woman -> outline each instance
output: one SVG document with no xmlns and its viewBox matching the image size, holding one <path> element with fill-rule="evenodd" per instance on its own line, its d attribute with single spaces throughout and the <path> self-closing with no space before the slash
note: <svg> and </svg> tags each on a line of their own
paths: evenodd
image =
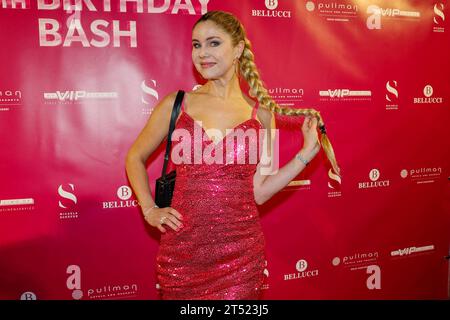
<svg viewBox="0 0 450 320">
<path fill-rule="evenodd" d="M 275 128 L 274 112 L 286 115 L 302 115 L 307 116 L 302 126 L 304 145 L 294 158 L 279 170 L 272 169 L 270 173 L 264 172 L 259 153 L 257 163 L 232 164 L 222 163 L 181 163 L 177 165 L 177 176 L 171 207 L 158 208 L 151 196 L 145 164 L 146 160 L 167 135 L 171 113 L 176 93 L 169 94 L 156 106 L 146 125 L 128 152 L 126 162 L 126 168 L 130 183 L 139 201 L 145 220 L 162 232 L 157 258 L 157 277 L 163 299 L 258 299 L 263 281 L 264 259 L 264 237 L 261 231 L 257 205 L 264 203 L 296 177 L 315 156 L 320 148 L 317 131 L 318 124 L 322 133 L 322 143 L 336 173 L 340 173 L 332 148 L 325 134 L 325 128 L 319 113 L 313 109 L 295 109 L 281 108 L 270 98 L 259 77 L 253 58 L 250 41 L 246 37 L 244 27 L 232 14 L 221 11 L 212 11 L 203 15 L 194 26 L 192 34 L 192 59 L 196 69 L 207 82 L 198 89 L 185 94 L 181 111 L 176 123 L 176 130 L 183 130 L 194 136 L 196 130 L 203 133 L 200 143 L 203 152 L 212 146 L 222 145 L 231 128 L 235 130 L 264 132 L 263 142 L 267 147 L 269 160 L 273 163 L 276 155 L 271 152 L 274 148 L 274 136 L 270 131 Z M 251 155 L 247 143 L 231 149 L 235 156 L 243 155 L 248 160 Z M 250 96 L 258 98 L 256 103 L 242 93 L 239 81 L 241 75 L 250 86 Z M 178 146 L 173 134 L 173 151 Z M 216 152 L 222 153 L 226 148 L 220 148 Z"/>
</svg>

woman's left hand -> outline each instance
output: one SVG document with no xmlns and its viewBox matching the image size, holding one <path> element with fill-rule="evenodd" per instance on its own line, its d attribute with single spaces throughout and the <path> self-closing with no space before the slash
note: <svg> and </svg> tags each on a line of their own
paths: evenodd
<svg viewBox="0 0 450 320">
<path fill-rule="evenodd" d="M 316 117 L 306 116 L 302 125 L 302 131 L 304 139 L 304 144 L 302 149 L 309 154 L 311 159 L 318 153 L 321 147 L 318 137 L 317 127 L 318 121 Z"/>
</svg>

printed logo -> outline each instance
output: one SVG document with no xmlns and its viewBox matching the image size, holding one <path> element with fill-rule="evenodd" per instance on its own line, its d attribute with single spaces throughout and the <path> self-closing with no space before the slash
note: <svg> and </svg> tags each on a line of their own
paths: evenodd
<svg viewBox="0 0 450 320">
<path fill-rule="evenodd" d="M 344 101 L 371 101 L 372 94 L 370 90 L 352 90 L 345 88 L 339 89 L 333 89 L 321 90 L 319 91 L 320 101 L 331 101 L 335 102 Z"/>
<path fill-rule="evenodd" d="M 0 111 L 9 111 L 12 109 L 9 107 L 17 108 L 15 107 L 21 106 L 23 105 L 22 96 L 22 91 L 18 90 L 0 90 Z"/>
<path fill-rule="evenodd" d="M 295 268 L 297 272 L 298 273 L 285 274 L 284 276 L 284 280 L 286 281 L 291 280 L 295 280 L 307 278 L 316 277 L 320 274 L 318 269 L 311 270 L 307 270 L 308 268 L 308 263 L 305 259 L 301 259 L 296 262 Z"/>
<path fill-rule="evenodd" d="M 359 10 L 357 4 L 352 4 L 341 2 L 318 2 L 316 9 L 316 4 L 312 1 L 307 1 L 305 5 L 307 12 L 314 12 L 317 8 L 317 14 L 322 18 L 328 21 L 341 22 L 348 22 L 356 18 Z"/>
<path fill-rule="evenodd" d="M 398 85 L 396 80 L 386 81 L 386 88 L 387 92 L 385 97 L 387 102 L 386 106 L 386 110 L 397 110 L 398 108 L 398 91 L 397 89 Z"/>
<path fill-rule="evenodd" d="M 264 2 L 266 9 L 252 9 L 251 14 L 254 17 L 260 17 L 279 18 L 291 18 L 291 11 L 289 10 L 276 10 L 278 7 L 278 0 L 265 0 Z"/>
<path fill-rule="evenodd" d="M 369 173 L 369 179 L 372 181 L 368 182 L 359 182 L 358 185 L 358 189 L 378 188 L 379 187 L 388 187 L 391 181 L 387 180 L 379 180 L 380 176 L 380 171 L 377 169 L 372 169 Z"/>
<path fill-rule="evenodd" d="M 422 167 L 420 168 L 408 169 L 404 169 L 400 171 L 400 176 L 404 179 L 408 179 L 412 182 L 418 184 L 426 184 L 433 183 L 441 179 L 442 167 Z"/>
<path fill-rule="evenodd" d="M 404 249 L 399 249 L 392 251 L 391 252 L 391 256 L 394 257 L 400 256 L 398 257 L 407 256 L 408 256 L 423 252 L 431 251 L 435 249 L 434 245 L 426 245 L 428 246 L 415 247 L 415 246 L 403 248 Z"/>
<path fill-rule="evenodd" d="M 304 98 L 304 89 L 300 88 L 290 87 L 273 87 L 268 89 L 268 93 L 277 104 L 281 106 L 294 108 L 300 103 L 304 102 L 303 96 Z"/>
<path fill-rule="evenodd" d="M 33 210 L 35 209 L 34 205 L 35 203 L 34 198 L 19 198 L 17 199 L 0 199 L 0 212 L 24 211 Z"/>
<path fill-rule="evenodd" d="M 77 203 L 77 198 L 73 191 L 75 191 L 74 184 L 70 183 L 68 183 L 65 187 L 69 186 L 71 191 L 67 191 L 63 186 L 64 185 L 59 185 L 58 190 L 58 195 L 64 200 L 60 200 L 59 199 L 58 204 L 60 208 L 70 210 L 68 211 L 60 212 L 59 217 L 60 215 L 60 219 L 68 219 L 77 218 L 79 217 L 79 213 L 78 211 L 74 211 L 74 208 Z"/>
<path fill-rule="evenodd" d="M 444 24 L 445 18 L 444 9 L 444 5 L 442 2 L 438 2 L 434 4 L 433 10 L 434 14 L 433 19 L 434 24 L 433 28 L 433 32 L 436 32 L 441 33 L 445 32 Z"/>
<path fill-rule="evenodd" d="M 334 172 L 331 167 L 328 171 L 328 178 L 329 176 L 328 187 L 330 189 L 332 189 L 332 191 L 328 191 L 328 197 L 331 198 L 336 197 L 340 197 L 341 195 L 341 185 L 342 181 L 340 176 L 334 173 Z"/>
<path fill-rule="evenodd" d="M 67 104 L 82 103 L 86 101 L 97 100 L 109 100 L 118 98 L 118 92 L 90 92 L 83 90 L 78 90 L 76 91 L 70 90 L 68 91 L 44 92 L 44 100 L 45 104 Z"/>
<path fill-rule="evenodd" d="M 366 21 L 366 25 L 369 30 L 380 29 L 382 28 L 381 22 L 381 18 L 383 17 L 396 20 L 410 20 L 408 21 L 414 20 L 418 21 L 421 15 L 419 11 L 410 11 L 402 10 L 398 8 L 383 8 L 376 5 L 368 5 L 366 13 L 369 15 Z"/>
<path fill-rule="evenodd" d="M 117 201 L 118 200 L 109 201 L 104 201 L 102 204 L 102 209 L 106 209 L 125 208 L 137 207 L 138 205 L 138 201 L 134 199 L 130 199 L 133 193 L 131 188 L 127 185 L 123 185 L 118 188 L 116 193 L 117 197 L 121 200 Z"/>
<path fill-rule="evenodd" d="M 21 297 L 20 295 L 20 300 L 37 300 L 37 299 L 36 295 L 32 292 L 28 292 L 30 291 L 22 293 Z"/>
<path fill-rule="evenodd" d="M 151 86 L 148 85 L 144 79 L 141 84 L 141 89 L 142 93 L 141 100 L 144 105 L 143 110 L 142 108 L 142 113 L 146 115 L 150 115 L 153 112 L 154 108 L 154 102 L 159 100 L 159 96 L 158 92 L 156 88 L 157 85 L 156 80 L 152 79 L 150 81 Z"/>
<path fill-rule="evenodd" d="M 77 265 L 69 265 L 66 270 L 66 273 L 69 274 L 66 281 L 66 285 L 67 289 L 72 290 L 72 298 L 76 300 L 80 300 L 83 296 L 83 292 L 81 289 L 81 270 L 79 266 Z"/>
<path fill-rule="evenodd" d="M 342 262 L 342 267 L 347 267 L 353 270 L 364 268 L 375 263 L 377 260 L 380 254 L 376 251 L 372 252 L 358 252 L 350 255 L 346 255 L 342 257 L 334 257 L 331 262 L 333 266 L 338 267 Z"/>
<path fill-rule="evenodd" d="M 375 265 L 371 265 L 367 267 L 367 272 L 370 276 L 367 278 L 366 285 L 369 290 L 372 290 L 377 289 L 377 290 L 381 289 L 381 270 L 379 266 Z"/>
<path fill-rule="evenodd" d="M 414 97 L 413 100 L 414 104 L 442 104 L 443 102 L 443 98 L 441 97 L 433 97 L 433 95 L 434 91 L 432 86 L 430 85 L 426 85 L 423 90 L 423 93 L 424 97 Z"/>
</svg>

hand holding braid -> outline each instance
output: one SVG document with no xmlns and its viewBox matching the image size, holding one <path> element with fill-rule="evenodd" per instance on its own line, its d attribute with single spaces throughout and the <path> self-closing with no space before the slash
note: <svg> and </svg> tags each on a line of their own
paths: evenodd
<svg viewBox="0 0 450 320">
<path fill-rule="evenodd" d="M 332 146 L 327 136 L 324 122 L 320 114 L 320 112 L 314 109 L 296 109 L 281 107 L 275 103 L 268 93 L 261 80 L 258 71 L 254 62 L 254 56 L 251 50 L 251 44 L 244 34 L 245 44 L 245 48 L 240 58 L 240 72 L 249 85 L 250 89 L 249 92 L 250 96 L 258 98 L 259 103 L 271 111 L 282 115 L 293 116 L 306 116 L 305 123 L 313 125 L 315 129 L 316 123 L 321 133 L 321 143 L 328 159 L 329 159 L 335 173 L 341 176 L 341 172 L 336 160 Z M 305 138 L 305 147 L 311 147 L 314 152 L 318 152 L 320 148 L 320 143 L 317 149 L 316 141 L 313 134 L 305 136 L 305 131 L 302 126 L 302 131 Z M 308 122 L 312 120 L 312 123 Z"/>
</svg>

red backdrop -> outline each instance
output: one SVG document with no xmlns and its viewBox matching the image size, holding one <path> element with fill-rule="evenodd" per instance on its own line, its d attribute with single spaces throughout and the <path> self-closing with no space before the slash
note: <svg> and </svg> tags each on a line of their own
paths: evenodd
<svg viewBox="0 0 450 320">
<path fill-rule="evenodd" d="M 258 1 L 180 0 L 136 1 L 126 5 L 118 1 L 84 1 L 80 12 L 62 6 L 63 0 L 2 1 L 0 5 L 0 123 L 2 160 L 0 164 L 0 299 L 157 299 L 155 257 L 158 244 L 158 231 L 145 225 L 129 185 L 124 167 L 125 153 L 146 122 L 154 106 L 168 93 L 179 89 L 190 90 L 200 82 L 191 61 L 191 27 L 204 11 L 223 10 L 236 14 L 246 28 L 262 79 L 278 104 L 296 108 L 313 107 L 322 113 L 343 175 L 341 180 L 334 174 L 323 152 L 288 186 L 260 208 L 267 245 L 265 299 L 424 299 L 448 297 L 448 261 L 450 237 L 449 156 L 449 7 L 448 1 Z M 301 119 L 279 117 L 281 165 L 289 161 L 302 146 Z M 163 144 L 149 159 L 148 173 L 152 189 L 162 167 Z"/>
</svg>

